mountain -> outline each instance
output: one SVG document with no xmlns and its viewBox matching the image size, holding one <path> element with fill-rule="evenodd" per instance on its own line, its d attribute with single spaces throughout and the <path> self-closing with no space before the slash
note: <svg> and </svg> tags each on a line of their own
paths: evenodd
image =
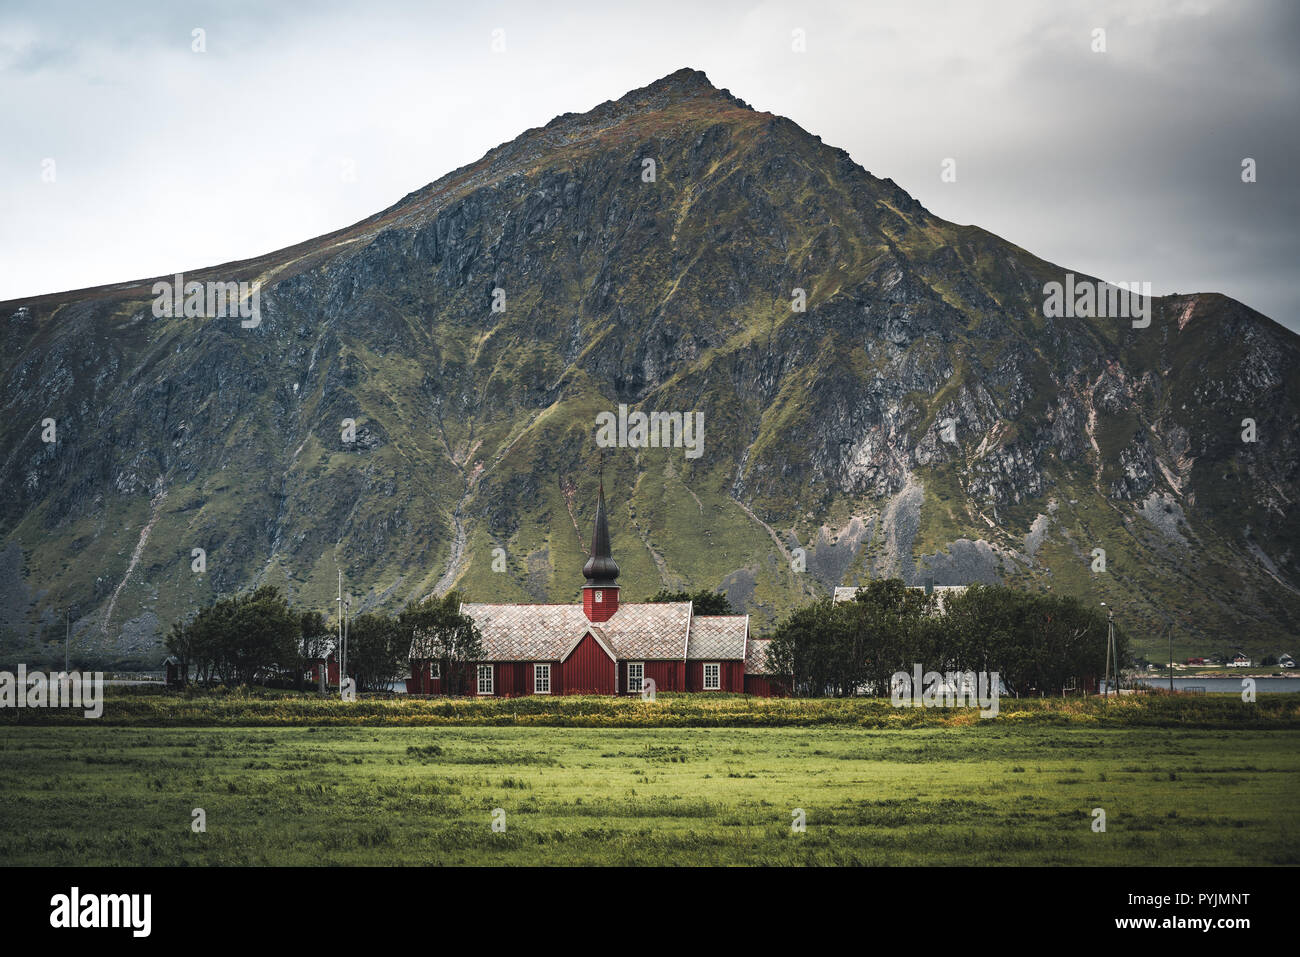
<svg viewBox="0 0 1300 957">
<path fill-rule="evenodd" d="M 1066 592 L 1113 606 L 1139 651 L 1189 653 L 1290 650 L 1300 617 L 1297 499 L 1298 337 L 1243 304 L 1213 293 L 1154 298 L 1147 327 L 1117 318 L 1051 318 L 1043 289 L 1068 273 L 977 227 L 950 224 L 786 118 L 755 110 L 690 69 L 581 114 L 563 114 L 349 228 L 255 259 L 190 272 L 185 281 L 260 283 L 260 320 L 155 317 L 154 279 L 2 303 L 3 502 L 0 506 L 0 620 L 6 657 L 57 657 L 71 605 L 75 651 L 117 661 L 156 661 L 168 623 L 217 595 L 269 581 L 303 604 L 332 611 L 339 575 L 370 609 L 456 586 L 473 600 L 576 601 L 601 460 L 626 600 L 677 587 L 721 589 L 763 624 L 807 597 L 882 574 L 941 584 L 981 581 Z M 701 448 L 598 448 L 598 415 L 628 409 L 703 415 Z M 1243 418 L 1254 419 L 1257 442 L 1243 442 Z M 1106 571 L 1093 571 L 1096 548 L 1105 549 Z"/>
</svg>

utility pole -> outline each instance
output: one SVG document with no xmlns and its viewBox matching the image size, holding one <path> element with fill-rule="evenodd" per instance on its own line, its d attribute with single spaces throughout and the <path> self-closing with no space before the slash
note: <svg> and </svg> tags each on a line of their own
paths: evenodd
<svg viewBox="0 0 1300 957">
<path fill-rule="evenodd" d="M 1173 671 L 1172 646 L 1172 631 L 1171 628 L 1168 632 L 1169 640 L 1169 681 L 1170 691 L 1174 692 Z"/>
<path fill-rule="evenodd" d="M 343 627 L 343 638 L 342 657 L 340 669 L 340 681 L 341 689 L 343 684 L 347 679 L 347 647 L 349 627 L 351 597 L 349 594 L 344 603 L 345 609 Z"/>
<path fill-rule="evenodd" d="M 70 670 L 70 608 L 65 608 L 66 629 L 65 638 L 65 673 Z"/>
<path fill-rule="evenodd" d="M 1108 609 L 1108 658 L 1114 659 L 1115 673 L 1116 696 L 1118 694 L 1119 676 L 1120 669 L 1118 661 L 1117 650 L 1114 639 L 1114 616 L 1113 609 Z"/>
<path fill-rule="evenodd" d="M 338 679 L 339 687 L 342 691 L 343 677 L 343 570 L 339 567 L 338 576 L 338 598 L 334 598 L 338 603 L 338 646 L 334 650 L 334 658 L 338 663 Z M 325 658 L 325 670 L 329 672 L 329 658 Z M 330 684 L 326 680 L 326 687 Z"/>
<path fill-rule="evenodd" d="M 1108 624 L 1108 630 L 1106 646 L 1105 670 L 1103 684 L 1105 688 L 1104 695 L 1108 697 L 1110 693 L 1110 669 L 1113 641 L 1113 609 L 1107 608 Z M 1107 602 L 1101 602 L 1101 607 L 1107 607 Z M 1118 663 L 1116 659 L 1116 670 L 1118 673 Z"/>
</svg>

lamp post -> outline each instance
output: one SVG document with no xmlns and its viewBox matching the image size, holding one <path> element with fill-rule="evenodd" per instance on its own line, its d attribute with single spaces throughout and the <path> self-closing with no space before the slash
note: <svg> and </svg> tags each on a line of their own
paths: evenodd
<svg viewBox="0 0 1300 957">
<path fill-rule="evenodd" d="M 351 597 L 349 594 L 344 601 L 344 606 L 343 639 L 340 678 L 340 683 L 341 687 L 347 679 L 347 648 L 349 628 Z"/>
<path fill-rule="evenodd" d="M 1108 609 L 1108 635 L 1109 655 L 1114 660 L 1115 678 L 1115 693 L 1118 694 L 1118 690 L 1120 670 L 1118 659 L 1117 649 L 1114 638 L 1114 614 L 1113 609 Z"/>
<path fill-rule="evenodd" d="M 334 657 L 338 659 L 338 678 L 339 690 L 343 691 L 343 570 L 339 567 L 338 578 L 338 597 L 333 600 L 338 602 L 338 648 L 334 648 Z M 325 671 L 329 672 L 329 658 L 325 658 Z"/>
<path fill-rule="evenodd" d="M 1110 666 L 1113 654 L 1115 663 L 1116 683 L 1117 685 L 1119 669 L 1117 651 L 1114 646 L 1114 614 L 1113 609 L 1109 608 L 1105 602 L 1101 602 L 1101 607 L 1107 607 L 1108 632 L 1107 637 L 1105 676 L 1104 680 L 1106 687 L 1105 696 L 1109 696 L 1111 692 L 1110 683 Z"/>
</svg>

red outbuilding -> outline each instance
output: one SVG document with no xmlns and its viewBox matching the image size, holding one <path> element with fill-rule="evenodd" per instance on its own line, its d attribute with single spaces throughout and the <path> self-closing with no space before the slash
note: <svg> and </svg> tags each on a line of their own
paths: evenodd
<svg viewBox="0 0 1300 957">
<path fill-rule="evenodd" d="M 339 666 L 335 654 L 331 651 L 327 656 L 309 659 L 307 664 L 308 682 L 314 685 L 319 683 L 321 675 L 321 668 L 326 667 L 326 683 L 330 686 L 337 686 L 339 682 Z"/>
</svg>

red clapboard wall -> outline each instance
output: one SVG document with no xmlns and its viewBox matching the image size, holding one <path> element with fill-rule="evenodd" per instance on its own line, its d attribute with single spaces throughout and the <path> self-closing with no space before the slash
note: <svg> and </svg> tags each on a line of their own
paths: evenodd
<svg viewBox="0 0 1300 957">
<path fill-rule="evenodd" d="M 757 696 L 768 697 L 785 697 L 789 695 L 785 684 L 778 680 L 762 675 L 744 675 L 744 689 L 746 693 Z"/>
<path fill-rule="evenodd" d="M 563 665 L 563 691 L 567 694 L 616 694 L 615 682 L 616 676 L 615 663 L 596 641 L 589 631 Z"/>
<path fill-rule="evenodd" d="M 327 679 L 327 684 L 336 685 L 339 683 L 339 667 L 338 662 L 332 654 L 328 660 Z M 309 681 L 312 683 L 318 683 L 320 676 L 320 659 L 317 659 L 311 664 L 309 672 L 310 676 Z"/>
<path fill-rule="evenodd" d="M 720 666 L 720 689 L 711 689 L 725 692 L 744 692 L 744 661 L 722 661 L 717 662 Z M 686 690 L 694 692 L 704 690 L 703 679 L 703 661 L 687 661 L 686 666 Z"/>
<path fill-rule="evenodd" d="M 643 662 L 643 678 L 654 681 L 656 691 L 685 691 L 685 663 L 680 661 L 648 660 Z M 619 688 L 622 693 L 629 693 L 628 661 L 623 660 L 618 663 Z"/>
<path fill-rule="evenodd" d="M 442 679 L 431 679 L 432 667 L 430 662 L 423 662 L 417 665 L 413 665 L 413 677 L 406 680 L 407 692 L 411 694 L 442 694 Z"/>
</svg>

